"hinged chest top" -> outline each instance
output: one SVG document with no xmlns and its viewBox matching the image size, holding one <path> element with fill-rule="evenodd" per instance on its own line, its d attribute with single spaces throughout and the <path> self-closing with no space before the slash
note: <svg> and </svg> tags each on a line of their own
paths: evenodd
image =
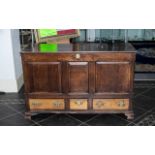
<svg viewBox="0 0 155 155">
<path fill-rule="evenodd" d="M 135 50 L 133 46 L 129 43 L 82 43 L 66 44 L 47 44 L 41 43 L 43 44 L 39 44 L 35 45 L 35 49 L 34 52 L 37 53 L 35 52 L 40 52 L 39 46 L 49 46 L 47 47 L 51 46 L 51 48 L 49 48 L 49 52 L 47 49 L 46 53 L 49 53 L 53 51 L 51 50 L 55 50 L 52 52 L 58 53 L 65 52 L 82 51 L 80 52 L 85 51 L 89 52 L 92 51 L 99 51 L 97 52 L 101 51 L 104 52 L 102 51 L 114 52 L 129 51 L 131 52 L 132 51 L 134 52 Z M 24 51 L 27 52 L 33 52 L 30 50 L 28 51 Z"/>
</svg>

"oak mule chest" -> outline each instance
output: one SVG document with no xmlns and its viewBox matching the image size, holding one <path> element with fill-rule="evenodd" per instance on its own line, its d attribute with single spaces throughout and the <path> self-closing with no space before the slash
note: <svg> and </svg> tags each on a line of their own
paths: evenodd
<svg viewBox="0 0 155 155">
<path fill-rule="evenodd" d="M 81 114 L 85 113 L 124 113 L 128 119 L 133 119 L 132 98 L 133 90 L 134 72 L 135 50 L 131 44 L 117 43 L 112 44 L 112 43 L 103 44 L 95 43 L 78 43 L 74 44 L 57 44 L 57 49 L 53 52 L 49 51 L 42 54 L 37 46 L 34 51 L 25 51 L 21 52 L 23 68 L 25 89 L 25 99 L 27 111 L 25 113 L 25 117 L 31 119 L 32 115 L 40 113 L 77 113 Z"/>
</svg>

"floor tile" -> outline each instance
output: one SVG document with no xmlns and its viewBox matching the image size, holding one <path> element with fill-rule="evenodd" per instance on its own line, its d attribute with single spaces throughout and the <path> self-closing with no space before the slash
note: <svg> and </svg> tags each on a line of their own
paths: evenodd
<svg viewBox="0 0 155 155">
<path fill-rule="evenodd" d="M 82 122 L 85 122 L 96 116 L 98 114 L 67 114 L 74 118 Z"/>
<path fill-rule="evenodd" d="M 133 107 L 134 117 L 136 119 L 142 115 L 146 112 L 144 109 L 141 109 L 137 107 L 135 107 L 134 109 Z"/>
<path fill-rule="evenodd" d="M 134 88 L 134 96 L 138 96 L 136 95 L 142 94 L 147 91 L 151 89 L 149 88 Z"/>
<path fill-rule="evenodd" d="M 134 121 L 146 113 L 146 111 L 142 109 L 140 109 L 136 107 L 133 108 L 134 115 L 134 119 L 130 120 L 127 121 L 132 122 Z M 118 117 L 123 118 L 121 119 L 127 120 L 127 117 L 123 114 L 117 114 L 114 116 Z"/>
<path fill-rule="evenodd" d="M 3 95 L 0 95 L 0 100 L 5 100 L 8 99 L 6 100 L 11 99 L 24 99 L 25 98 L 23 93 L 7 93 Z"/>
<path fill-rule="evenodd" d="M 13 101 L 15 100 L 11 101 L 13 100 L 7 101 L 9 100 L 5 101 L 0 101 L 0 103 L 2 103 L 3 104 L 11 110 L 15 112 L 23 113 L 24 114 L 26 110 L 26 108 L 24 102 L 19 100 Z"/>
<path fill-rule="evenodd" d="M 0 101 L 0 120 L 11 115 L 17 113 L 15 111 L 9 108 L 5 105 L 3 105 Z"/>
<path fill-rule="evenodd" d="M 29 120 L 26 120 L 23 116 L 19 114 L 16 114 L 14 115 L 4 119 L 0 120 L 0 126 L 30 126 L 35 124 L 31 121 Z"/>
<path fill-rule="evenodd" d="M 44 126 L 75 126 L 81 124 L 81 122 L 71 118 L 66 115 L 62 114 L 59 114 L 52 117 L 49 117 L 49 118 L 43 121 L 42 121 L 38 123 Z"/>
<path fill-rule="evenodd" d="M 155 111 L 151 111 L 147 113 L 135 121 L 133 122 L 137 125 L 135 126 L 155 126 Z"/>
<path fill-rule="evenodd" d="M 130 123 L 126 126 L 136 126 L 136 124 L 132 123 Z"/>
<path fill-rule="evenodd" d="M 155 108 L 155 100 L 152 99 L 146 96 L 140 95 L 138 96 L 133 99 L 133 103 L 135 107 L 144 109 L 145 111 Z"/>
<path fill-rule="evenodd" d="M 37 114 L 33 116 L 32 115 L 32 120 L 36 122 L 39 122 L 44 121 L 44 120 L 49 118 L 50 117 L 54 116 L 56 114 L 50 114 L 44 113 L 46 114 Z"/>
<path fill-rule="evenodd" d="M 17 103 L 15 104 L 7 104 L 8 108 L 9 108 L 17 112 L 20 112 L 24 114 L 26 110 L 26 108 L 25 104 L 21 104 Z"/>
<path fill-rule="evenodd" d="M 155 99 L 155 88 L 153 88 L 151 89 L 143 94 L 143 95 L 148 96 L 154 99 Z"/>
<path fill-rule="evenodd" d="M 95 126 L 125 126 L 129 124 L 129 122 L 127 120 L 119 118 L 120 117 L 116 117 L 111 114 L 101 114 L 103 115 L 98 115 L 100 116 L 96 117 L 93 119 L 87 122 L 88 125 Z"/>
<path fill-rule="evenodd" d="M 78 126 L 90 126 L 86 123 L 83 123 Z"/>
</svg>

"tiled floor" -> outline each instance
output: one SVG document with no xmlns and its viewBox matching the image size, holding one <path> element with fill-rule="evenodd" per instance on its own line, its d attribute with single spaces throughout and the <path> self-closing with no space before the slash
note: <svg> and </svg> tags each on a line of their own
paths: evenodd
<svg viewBox="0 0 155 155">
<path fill-rule="evenodd" d="M 135 84 L 133 101 L 134 105 L 134 110 L 135 116 L 134 120 L 130 121 L 126 119 L 126 117 L 122 114 L 89 114 L 40 114 L 33 116 L 31 121 L 24 118 L 25 107 L 24 102 L 24 96 L 22 92 L 18 94 L 16 93 L 8 93 L 4 95 L 0 95 L 0 125 L 3 126 L 154 126 L 155 124 L 155 82 L 136 82 Z"/>
</svg>

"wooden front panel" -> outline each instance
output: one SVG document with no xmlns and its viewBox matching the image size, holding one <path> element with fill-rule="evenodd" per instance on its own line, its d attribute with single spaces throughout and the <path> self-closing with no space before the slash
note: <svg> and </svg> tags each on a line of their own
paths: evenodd
<svg viewBox="0 0 155 155">
<path fill-rule="evenodd" d="M 131 66 L 129 62 L 96 62 L 96 66 L 95 83 L 95 92 L 98 93 L 115 93 L 128 92 L 130 91 L 131 79 Z"/>
<path fill-rule="evenodd" d="M 29 104 L 30 110 L 63 110 L 65 109 L 64 100 L 65 99 L 29 99 Z"/>
<path fill-rule="evenodd" d="M 70 110 L 87 110 L 88 108 L 88 103 L 87 99 L 70 99 Z"/>
<path fill-rule="evenodd" d="M 29 92 L 48 92 L 57 93 L 61 93 L 61 63 L 59 62 L 34 62 L 32 63 L 28 63 L 28 74 L 26 78 L 28 78 L 28 84 L 30 85 L 29 90 L 30 88 Z"/>
<path fill-rule="evenodd" d="M 94 99 L 93 102 L 93 109 L 96 110 L 128 110 L 129 108 L 129 99 Z"/>
<path fill-rule="evenodd" d="M 89 85 L 88 80 L 88 62 L 69 62 L 68 65 L 68 79 L 69 93 L 88 93 L 88 83 Z"/>
</svg>

